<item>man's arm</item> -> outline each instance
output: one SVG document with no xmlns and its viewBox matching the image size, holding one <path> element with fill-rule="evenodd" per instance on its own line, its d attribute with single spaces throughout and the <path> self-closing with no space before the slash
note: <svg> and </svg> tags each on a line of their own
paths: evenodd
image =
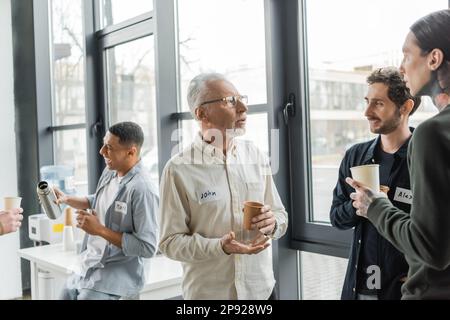
<svg viewBox="0 0 450 320">
<path fill-rule="evenodd" d="M 270 208 L 273 213 L 275 219 L 275 223 L 271 229 L 269 233 L 273 239 L 278 239 L 282 237 L 286 232 L 288 225 L 288 215 L 282 202 L 273 179 L 272 173 L 267 158 L 267 163 L 268 169 L 267 173 L 265 180 L 266 181 L 264 199 L 265 204 L 270 205 Z"/>
<path fill-rule="evenodd" d="M 123 233 L 114 231 L 110 229 L 103 226 L 100 231 L 99 236 L 103 237 L 103 238 L 117 247 L 122 248 L 122 241 Z"/>
<path fill-rule="evenodd" d="M 153 191 L 151 186 L 134 186 L 135 190 L 131 191 L 131 200 L 133 223 L 133 232 L 129 233 L 122 233 L 121 242 L 123 251 L 126 256 L 137 256 L 146 258 L 150 258 L 157 252 L 158 229 L 158 225 L 156 216 L 159 209 L 159 199 L 154 189 Z M 105 236 L 110 237 L 112 243 L 113 240 L 118 241 L 120 235 L 107 232 Z M 151 183 L 149 180 L 147 183 Z"/>
<path fill-rule="evenodd" d="M 90 235 L 96 235 L 102 237 L 109 242 L 122 249 L 122 233 L 114 231 L 108 228 L 101 224 L 94 210 L 90 213 L 84 210 L 78 210 L 76 219 L 77 221 L 77 226 Z"/>
<path fill-rule="evenodd" d="M 80 197 L 68 195 L 64 194 L 62 191 L 55 187 L 54 188 L 55 194 L 57 198 L 57 199 L 56 203 L 59 204 L 63 203 L 68 205 L 73 208 L 81 210 L 85 210 L 91 208 L 90 201 L 89 203 L 88 197 Z"/>
<path fill-rule="evenodd" d="M 449 177 L 450 168 L 449 164 L 450 150 L 448 137 L 440 133 L 441 128 L 435 122 L 429 122 L 418 127 L 415 132 L 410 147 L 410 157 L 412 161 L 410 172 L 413 195 L 411 213 L 408 214 L 394 207 L 387 199 L 377 198 L 370 204 L 367 214 L 369 219 L 377 228 L 382 235 L 407 256 L 422 262 L 435 269 L 444 269 L 450 265 L 450 234 L 449 230 L 450 218 L 448 211 L 450 207 L 450 199 L 445 193 L 449 187 L 450 175 Z"/>
<path fill-rule="evenodd" d="M 348 163 L 348 151 L 347 151 L 340 165 L 338 176 L 338 180 L 336 186 L 333 191 L 333 199 L 330 212 L 330 221 L 333 226 L 337 228 L 342 230 L 346 230 L 354 227 L 360 222 L 362 218 L 357 216 L 355 210 L 352 205 L 352 200 L 350 199 L 350 195 L 347 190 L 345 179 L 348 175 L 348 169 L 346 164 Z"/>
</svg>

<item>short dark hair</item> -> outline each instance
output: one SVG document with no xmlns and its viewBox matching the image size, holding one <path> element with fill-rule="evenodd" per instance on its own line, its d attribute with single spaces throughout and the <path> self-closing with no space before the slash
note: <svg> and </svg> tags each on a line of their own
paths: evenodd
<svg viewBox="0 0 450 320">
<path fill-rule="evenodd" d="M 412 99 L 414 101 L 414 105 L 409 115 L 411 116 L 417 109 L 421 102 L 421 97 L 413 97 L 411 93 L 398 69 L 394 67 L 386 67 L 384 68 L 380 68 L 375 70 L 368 76 L 367 80 L 367 84 L 382 83 L 388 87 L 388 97 L 399 109 L 408 99 Z"/>
<path fill-rule="evenodd" d="M 138 148 L 139 152 L 144 142 L 144 136 L 142 128 L 137 124 L 133 122 L 121 122 L 113 125 L 109 127 L 108 131 L 119 138 L 119 144 L 130 146 L 134 143 Z"/>
</svg>

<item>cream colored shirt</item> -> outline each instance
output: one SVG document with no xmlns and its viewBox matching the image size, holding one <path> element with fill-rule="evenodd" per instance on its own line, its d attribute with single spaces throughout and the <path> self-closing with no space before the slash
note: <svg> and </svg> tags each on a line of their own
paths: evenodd
<svg viewBox="0 0 450 320">
<path fill-rule="evenodd" d="M 243 227 L 243 202 L 247 200 L 258 201 L 271 206 L 278 225 L 274 238 L 280 238 L 287 230 L 287 214 L 276 189 L 266 157 L 251 143 L 235 139 L 225 158 L 222 151 L 202 141 L 198 135 L 195 142 L 180 154 L 174 157 L 167 163 L 162 176 L 160 192 L 160 224 L 161 228 L 160 251 L 170 258 L 182 262 L 184 274 L 182 286 L 184 299 L 268 299 L 275 284 L 273 272 L 271 246 L 256 255 L 225 254 L 219 240 L 230 231 L 240 232 Z"/>
</svg>

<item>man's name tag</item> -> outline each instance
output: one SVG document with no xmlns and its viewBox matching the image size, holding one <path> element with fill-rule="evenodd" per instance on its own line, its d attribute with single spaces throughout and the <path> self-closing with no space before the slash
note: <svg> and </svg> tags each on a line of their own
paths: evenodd
<svg viewBox="0 0 450 320">
<path fill-rule="evenodd" d="M 205 203 L 219 200 L 220 198 L 219 192 L 217 190 L 211 189 L 204 189 L 206 190 L 198 191 L 197 193 L 197 197 L 199 202 L 201 203 Z"/>
<path fill-rule="evenodd" d="M 395 192 L 394 201 L 402 202 L 403 203 L 412 204 L 412 200 L 413 198 L 411 190 L 406 189 L 398 187 L 397 187 Z"/>
<path fill-rule="evenodd" d="M 126 214 L 127 210 L 127 204 L 124 202 L 116 201 L 115 204 L 115 211 L 123 214 Z"/>
</svg>

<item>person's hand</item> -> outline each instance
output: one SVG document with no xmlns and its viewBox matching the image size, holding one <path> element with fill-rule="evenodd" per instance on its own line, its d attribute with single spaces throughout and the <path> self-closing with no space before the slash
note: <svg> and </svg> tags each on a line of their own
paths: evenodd
<svg viewBox="0 0 450 320">
<path fill-rule="evenodd" d="M 100 235 L 102 230 L 104 227 L 100 222 L 96 213 L 94 210 L 91 210 L 92 213 L 87 212 L 89 211 L 83 210 L 78 210 L 76 211 L 77 217 L 76 216 L 77 223 L 77 227 L 81 229 L 90 235 Z"/>
<path fill-rule="evenodd" d="M 370 205 L 376 198 L 383 197 L 387 197 L 386 193 L 380 192 L 376 192 L 366 187 L 359 182 L 347 177 L 345 181 L 348 184 L 356 190 L 356 192 L 350 194 L 350 197 L 353 201 L 352 206 L 357 209 L 356 212 L 357 215 L 367 218 L 367 211 Z"/>
<path fill-rule="evenodd" d="M 271 238 L 262 235 L 262 237 L 258 237 L 250 244 L 244 244 L 235 240 L 235 235 L 233 231 L 231 231 L 225 235 L 221 239 L 221 243 L 223 251 L 227 254 L 256 254 L 267 248 L 270 244 L 266 242 Z"/>
<path fill-rule="evenodd" d="M 275 228 L 276 224 L 276 220 L 272 211 L 270 205 L 264 205 L 261 209 L 261 213 L 258 215 L 252 218 L 252 222 L 251 227 L 253 229 L 257 229 L 262 233 L 265 235 L 269 235 L 272 234 Z"/>
<path fill-rule="evenodd" d="M 62 203 L 64 204 L 68 204 L 67 203 L 68 196 L 63 192 L 57 188 L 58 187 L 53 186 L 53 189 L 55 193 L 57 200 L 54 202 L 58 205 Z"/>
<path fill-rule="evenodd" d="M 22 216 L 23 209 L 21 208 L 15 208 L 17 209 L 12 209 L 4 211 L 0 211 L 0 235 L 1 235 L 17 231 L 20 227 L 21 226 L 21 222 L 23 219 L 23 214 Z"/>
</svg>

